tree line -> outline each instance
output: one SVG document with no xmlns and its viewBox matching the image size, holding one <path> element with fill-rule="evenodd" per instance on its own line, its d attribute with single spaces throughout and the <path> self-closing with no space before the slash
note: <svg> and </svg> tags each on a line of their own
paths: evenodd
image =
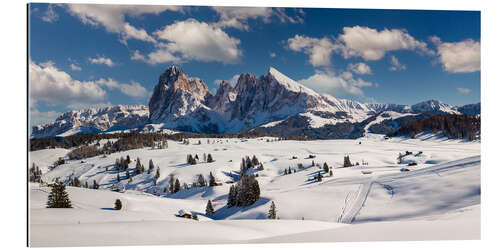
<svg viewBox="0 0 500 250">
<path fill-rule="evenodd" d="M 480 138 L 480 131 L 481 125 L 480 120 L 480 116 L 475 116 L 451 114 L 439 114 L 427 118 L 417 119 L 409 121 L 396 130 L 387 134 L 387 136 L 409 136 L 413 139 L 419 133 L 427 131 L 436 134 L 441 134 L 450 139 L 461 139 L 474 140 Z"/>
</svg>

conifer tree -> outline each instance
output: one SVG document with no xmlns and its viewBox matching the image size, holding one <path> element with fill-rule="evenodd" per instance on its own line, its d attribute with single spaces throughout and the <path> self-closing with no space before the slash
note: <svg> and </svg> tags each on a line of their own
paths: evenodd
<svg viewBox="0 0 500 250">
<path fill-rule="evenodd" d="M 149 162 L 148 174 L 150 174 L 153 169 L 154 169 L 154 165 L 152 159 L 150 159 Z"/>
<path fill-rule="evenodd" d="M 97 180 L 93 180 L 93 189 L 99 189 L 99 184 L 95 181 Z"/>
<path fill-rule="evenodd" d="M 126 170 L 126 179 L 130 179 L 130 174 L 128 170 Z"/>
<path fill-rule="evenodd" d="M 117 177 L 117 182 L 120 182 L 120 176 L 118 172 Z"/>
<path fill-rule="evenodd" d="M 322 177 L 323 177 L 319 171 L 318 174 L 316 178 L 318 182 L 321 182 L 322 181 Z"/>
<path fill-rule="evenodd" d="M 175 188 L 175 175 L 172 173 L 170 173 L 169 176 L 169 191 L 170 193 L 174 193 L 175 191 L 174 192 Z"/>
<path fill-rule="evenodd" d="M 121 200 L 120 199 L 116 199 L 115 204 L 115 208 L 114 206 L 115 210 L 121 210 L 122 206 Z"/>
<path fill-rule="evenodd" d="M 158 180 L 160 176 L 160 173 L 159 168 L 157 168 L 155 176 L 155 180 Z"/>
<path fill-rule="evenodd" d="M 210 163 L 214 162 L 214 161 L 211 154 L 209 153 L 207 156 L 207 162 Z"/>
<path fill-rule="evenodd" d="M 131 163 L 131 160 L 129 155 L 127 155 L 126 158 L 127 165 Z"/>
<path fill-rule="evenodd" d="M 229 207 L 235 206 L 236 204 L 236 198 L 235 187 L 236 186 L 232 185 L 231 184 L 228 196 L 227 205 Z"/>
<path fill-rule="evenodd" d="M 268 219 L 276 219 L 277 215 L 276 217 L 276 207 L 274 201 L 272 201 L 268 214 Z"/>
<path fill-rule="evenodd" d="M 135 173 L 137 174 L 141 174 L 144 170 L 143 168 L 142 170 L 142 167 L 139 156 L 136 161 Z"/>
<path fill-rule="evenodd" d="M 47 208 L 72 208 L 71 202 L 65 188 L 65 184 L 59 182 L 54 184 L 48 197 L 47 206 Z"/>
<path fill-rule="evenodd" d="M 252 161 L 253 166 L 255 166 L 259 165 L 259 162 L 256 156 L 254 155 L 253 154 Z"/>
<path fill-rule="evenodd" d="M 349 167 L 353 166 L 353 165 L 350 160 L 348 155 L 344 156 L 344 167 Z"/>
<path fill-rule="evenodd" d="M 329 171 L 329 167 L 326 162 L 325 162 L 323 166 L 323 171 L 326 173 L 330 172 Z"/>
<path fill-rule="evenodd" d="M 206 215 L 209 216 L 213 216 L 214 212 L 214 209 L 210 200 L 208 200 L 206 208 Z"/>
<path fill-rule="evenodd" d="M 203 161 L 206 162 L 207 162 L 207 157 L 206 153 L 203 153 Z"/>
<path fill-rule="evenodd" d="M 88 182 L 86 180 L 84 187 L 87 188 L 88 188 Z"/>
<path fill-rule="evenodd" d="M 206 181 L 202 174 L 200 174 L 198 178 L 198 186 L 202 187 L 206 186 Z"/>
<path fill-rule="evenodd" d="M 181 187 L 179 179 L 176 179 L 174 187 L 174 193 L 176 193 L 180 191 Z"/>
<path fill-rule="evenodd" d="M 212 173 L 213 172 L 210 172 L 209 177 L 209 186 L 216 186 L 216 182 L 215 178 Z"/>
</svg>

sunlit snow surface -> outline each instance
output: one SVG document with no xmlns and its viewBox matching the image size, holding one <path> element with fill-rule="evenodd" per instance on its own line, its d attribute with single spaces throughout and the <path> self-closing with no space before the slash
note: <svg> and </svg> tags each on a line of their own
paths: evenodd
<svg viewBox="0 0 500 250">
<path fill-rule="evenodd" d="M 62 181 L 72 175 L 91 185 L 94 180 L 101 185 L 101 190 L 67 187 L 74 209 L 46 209 L 45 205 L 50 188 L 30 184 L 30 241 L 32 246 L 80 246 L 265 242 L 362 241 L 383 240 L 419 240 L 480 239 L 480 143 L 445 139 L 428 134 L 418 136 L 417 139 L 395 138 L 384 140 L 383 136 L 369 134 L 365 137 L 355 140 L 275 141 L 271 137 L 246 140 L 226 139 L 200 139 L 201 145 L 193 138 L 188 146 L 169 140 L 169 149 L 141 149 L 112 154 L 105 158 L 100 156 L 79 161 L 71 161 L 49 171 L 48 165 L 69 151 L 62 149 L 50 149 L 30 152 L 30 161 L 42 167 L 44 180 L 50 182 L 59 176 Z M 211 171 L 222 186 L 189 189 L 172 195 L 155 196 L 151 194 L 154 173 L 134 176 L 131 182 L 124 179 L 116 183 L 117 172 L 111 169 L 115 159 L 127 155 L 134 159 L 138 157 L 147 169 L 149 158 L 161 168 L 157 190 L 168 186 L 168 174 L 173 173 L 181 182 L 192 183 L 200 173 L 207 176 Z M 262 198 L 248 208 L 225 208 L 230 182 L 237 174 L 242 157 L 255 154 L 264 165 L 264 170 L 257 172 Z M 202 155 L 210 152 L 216 161 L 212 163 L 203 162 L 193 166 L 185 164 L 187 153 Z M 324 162 L 333 167 L 333 176 L 325 175 L 322 182 L 312 180 L 321 168 L 310 164 L 314 161 L 322 166 Z M 279 220 L 266 220 L 271 200 L 276 203 Z M 175 217 L 180 209 L 199 215 L 199 221 Z M 352 162 L 369 164 L 342 169 L 343 158 L 348 153 Z M 209 218 L 203 215 L 208 199 L 213 201 L 215 215 Z M 290 175 L 282 175 L 284 168 L 296 169 L 298 162 L 306 167 Z M 403 164 L 397 164 L 398 152 L 413 151 L 412 155 L 403 157 Z M 122 199 L 123 209 L 119 211 L 112 210 L 116 198 Z M 113 185 L 128 189 L 125 193 L 112 192 L 107 189 Z M 400 172 L 403 167 L 412 171 Z M 315 159 L 307 159 L 309 155 L 315 155 Z M 414 161 L 417 166 L 406 166 Z M 135 161 L 129 167 L 135 167 Z"/>
</svg>

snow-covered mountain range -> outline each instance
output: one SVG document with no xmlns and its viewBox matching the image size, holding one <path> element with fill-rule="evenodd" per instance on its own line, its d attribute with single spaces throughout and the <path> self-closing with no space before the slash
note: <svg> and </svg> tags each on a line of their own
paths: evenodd
<svg viewBox="0 0 500 250">
<path fill-rule="evenodd" d="M 289 133 L 300 135 L 318 134 L 317 129 L 324 130 L 319 133 L 331 138 L 357 137 L 359 131 L 364 131 L 364 127 L 374 120 L 376 116 L 386 111 L 391 113 L 414 115 L 425 113 L 461 113 L 472 115 L 480 115 L 480 103 L 459 107 L 448 105 L 436 100 L 431 100 L 412 105 L 364 103 L 338 98 L 325 94 L 320 94 L 298 83 L 271 67 L 267 74 L 258 77 L 249 73 L 240 74 L 235 87 L 226 81 L 222 81 L 214 96 L 202 79 L 187 76 L 183 70 L 175 66 L 170 66 L 160 77 L 147 106 L 120 106 L 65 112 L 53 122 L 43 125 L 33 126 L 32 137 L 64 136 L 77 133 L 104 132 L 127 129 L 164 128 L 182 131 L 205 133 L 229 133 L 247 130 L 261 130 L 274 133 L 286 128 Z"/>
</svg>

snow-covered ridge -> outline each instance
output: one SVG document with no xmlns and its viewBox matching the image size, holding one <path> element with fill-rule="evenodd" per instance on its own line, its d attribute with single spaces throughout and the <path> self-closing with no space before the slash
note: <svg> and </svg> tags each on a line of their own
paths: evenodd
<svg viewBox="0 0 500 250">
<path fill-rule="evenodd" d="M 149 115 L 149 111 L 147 106 L 139 105 L 133 106 L 120 105 L 116 106 L 101 108 L 94 108 L 70 111 L 63 113 L 53 122 L 43 125 L 32 126 L 32 137 L 45 137 L 59 135 L 64 136 L 84 132 L 106 132 L 114 129 L 118 130 L 136 128 L 146 123 Z"/>
<path fill-rule="evenodd" d="M 33 126 L 32 137 L 46 137 L 58 135 L 68 135 L 85 132 L 106 132 L 110 130 L 138 128 L 146 124 L 161 124 L 162 128 L 175 130 L 208 133 L 229 133 L 236 132 L 267 124 L 261 127 L 272 127 L 280 123 L 272 123 L 297 115 L 308 117 L 309 127 L 318 128 L 328 124 L 336 124 L 340 122 L 355 123 L 360 122 L 377 113 L 388 111 L 400 113 L 459 113 L 464 112 L 470 115 L 477 115 L 480 110 L 480 104 L 457 107 L 446 104 L 436 100 L 431 100 L 411 105 L 368 103 L 362 103 L 345 99 L 341 99 L 325 94 L 319 94 L 288 77 L 271 66 L 266 74 L 258 77 L 249 73 L 240 74 L 236 86 L 232 86 L 228 81 L 222 81 L 214 96 L 210 91 L 207 85 L 201 79 L 187 76 L 183 70 L 175 66 L 171 66 L 161 75 L 147 106 L 127 106 L 121 105 L 99 109 L 91 109 L 67 112 L 57 118 L 55 122 L 43 125 Z M 322 115 L 318 116 L 319 111 Z"/>
</svg>

